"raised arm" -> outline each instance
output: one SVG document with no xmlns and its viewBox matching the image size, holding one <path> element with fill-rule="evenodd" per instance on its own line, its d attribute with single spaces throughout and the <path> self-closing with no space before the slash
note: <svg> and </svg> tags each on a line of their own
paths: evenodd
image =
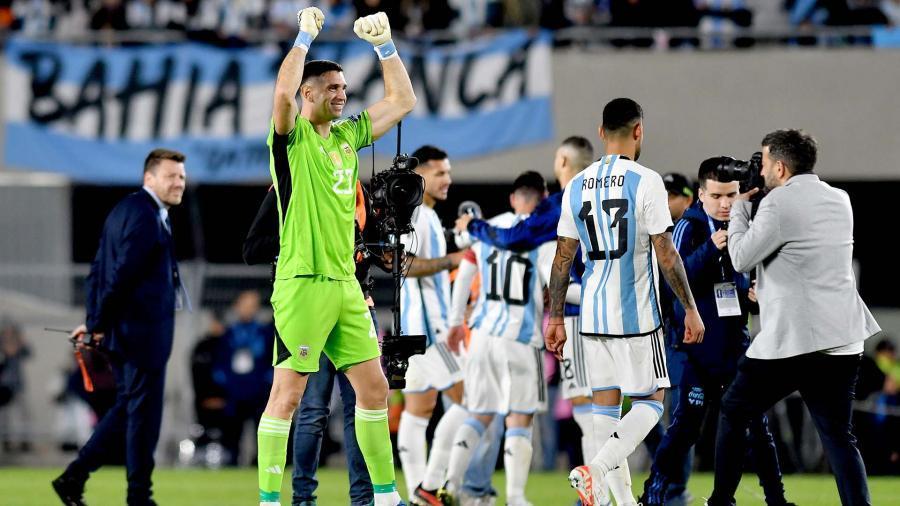
<svg viewBox="0 0 900 506">
<path fill-rule="evenodd" d="M 302 10 L 297 13 L 299 32 L 292 48 L 283 61 L 278 73 L 275 86 L 273 109 L 273 117 L 275 132 L 280 135 L 288 135 L 294 127 L 299 108 L 296 99 L 302 78 L 304 62 L 311 43 L 318 34 L 324 23 L 324 16 L 321 10 L 315 7 L 310 7 Z"/>
<path fill-rule="evenodd" d="M 705 329 L 696 307 L 687 276 L 680 256 L 673 243 L 670 231 L 650 236 L 652 243 L 657 255 L 660 269 L 671 289 L 681 303 L 685 310 L 685 329 L 684 344 L 690 344 L 702 342 Z"/>
<path fill-rule="evenodd" d="M 378 139 L 397 124 L 405 116 L 412 110 L 416 102 L 416 97 L 409 76 L 392 40 L 389 22 L 387 15 L 381 11 L 376 14 L 359 18 L 354 24 L 354 32 L 362 39 L 372 44 L 382 64 L 385 92 L 384 98 L 367 108 L 372 124 L 372 139 Z"/>
</svg>

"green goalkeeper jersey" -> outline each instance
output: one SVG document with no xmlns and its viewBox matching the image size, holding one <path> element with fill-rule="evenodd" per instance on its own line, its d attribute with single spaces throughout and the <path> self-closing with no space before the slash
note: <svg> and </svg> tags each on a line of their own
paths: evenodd
<svg viewBox="0 0 900 506">
<path fill-rule="evenodd" d="M 333 122 L 328 139 L 320 137 L 309 121 L 298 114 L 293 130 L 288 135 L 277 135 L 272 127 L 267 141 L 270 148 L 270 170 L 277 196 L 280 225 L 280 251 L 277 262 L 276 279 L 285 279 L 306 275 L 320 275 L 337 280 L 353 280 L 355 271 L 354 254 L 356 191 L 358 172 L 357 150 L 372 143 L 372 127 L 369 115 L 365 111 L 358 115 Z"/>
</svg>

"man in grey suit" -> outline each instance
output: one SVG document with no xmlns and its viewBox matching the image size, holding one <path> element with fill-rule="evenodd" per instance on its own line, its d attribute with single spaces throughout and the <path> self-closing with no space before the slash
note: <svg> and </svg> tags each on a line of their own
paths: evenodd
<svg viewBox="0 0 900 506">
<path fill-rule="evenodd" d="M 722 400 L 717 441 L 714 491 L 707 504 L 715 506 L 735 504 L 734 494 L 741 478 L 748 423 L 784 397 L 798 390 L 810 411 L 834 474 L 843 505 L 870 505 L 865 469 L 851 430 L 852 401 L 864 341 L 881 330 L 857 293 L 852 266 L 853 218 L 850 200 L 844 191 L 829 186 L 812 173 L 816 161 L 817 145 L 813 138 L 799 130 L 781 130 L 768 134 L 763 140 L 762 172 L 768 192 L 751 224 L 751 196 L 757 189 L 740 196 L 731 209 L 728 246 L 735 269 L 744 272 L 756 269 L 761 328 L 739 365 L 737 375 Z"/>
</svg>

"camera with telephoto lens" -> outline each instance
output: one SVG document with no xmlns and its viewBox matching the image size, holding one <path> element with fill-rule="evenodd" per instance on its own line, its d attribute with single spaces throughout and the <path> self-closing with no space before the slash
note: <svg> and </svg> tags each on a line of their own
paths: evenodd
<svg viewBox="0 0 900 506">
<path fill-rule="evenodd" d="M 762 152 L 755 152 L 748 161 L 734 159 L 726 156 L 720 157 L 719 162 L 716 168 L 717 176 L 720 181 L 739 181 L 740 185 L 740 192 L 745 193 L 754 188 L 764 189 L 764 181 L 761 174 Z M 761 198 L 762 196 L 760 191 L 755 197 Z"/>
<path fill-rule="evenodd" d="M 370 183 L 370 193 L 372 201 L 373 218 L 376 229 L 383 238 L 393 234 L 403 235 L 412 231 L 412 214 L 421 203 L 424 195 L 424 179 L 413 170 L 419 164 L 416 158 L 402 154 L 395 157 L 392 164 L 389 168 L 374 175 Z"/>
<path fill-rule="evenodd" d="M 401 266 L 403 255 L 403 247 L 399 237 L 413 231 L 412 216 L 416 209 L 422 202 L 424 194 L 424 179 L 413 171 L 418 164 L 417 158 L 398 153 L 389 168 L 374 175 L 370 183 L 372 218 L 371 232 L 366 239 L 367 247 L 372 254 L 384 259 L 387 252 L 391 253 L 391 272 L 394 284 L 393 323 L 393 333 L 383 337 L 382 346 L 383 365 L 391 389 L 401 389 L 405 387 L 405 376 L 410 356 L 424 353 L 426 349 L 426 335 L 403 335 L 400 328 L 400 288 L 403 276 Z"/>
</svg>

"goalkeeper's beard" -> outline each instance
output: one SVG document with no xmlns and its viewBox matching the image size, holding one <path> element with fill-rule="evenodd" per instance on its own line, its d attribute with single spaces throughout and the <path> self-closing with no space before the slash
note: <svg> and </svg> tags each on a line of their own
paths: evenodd
<svg viewBox="0 0 900 506">
<path fill-rule="evenodd" d="M 318 121 L 325 122 L 332 121 L 340 118 L 345 104 L 343 104 L 338 108 L 333 103 L 325 101 L 315 109 L 316 115 L 319 119 Z"/>
</svg>

